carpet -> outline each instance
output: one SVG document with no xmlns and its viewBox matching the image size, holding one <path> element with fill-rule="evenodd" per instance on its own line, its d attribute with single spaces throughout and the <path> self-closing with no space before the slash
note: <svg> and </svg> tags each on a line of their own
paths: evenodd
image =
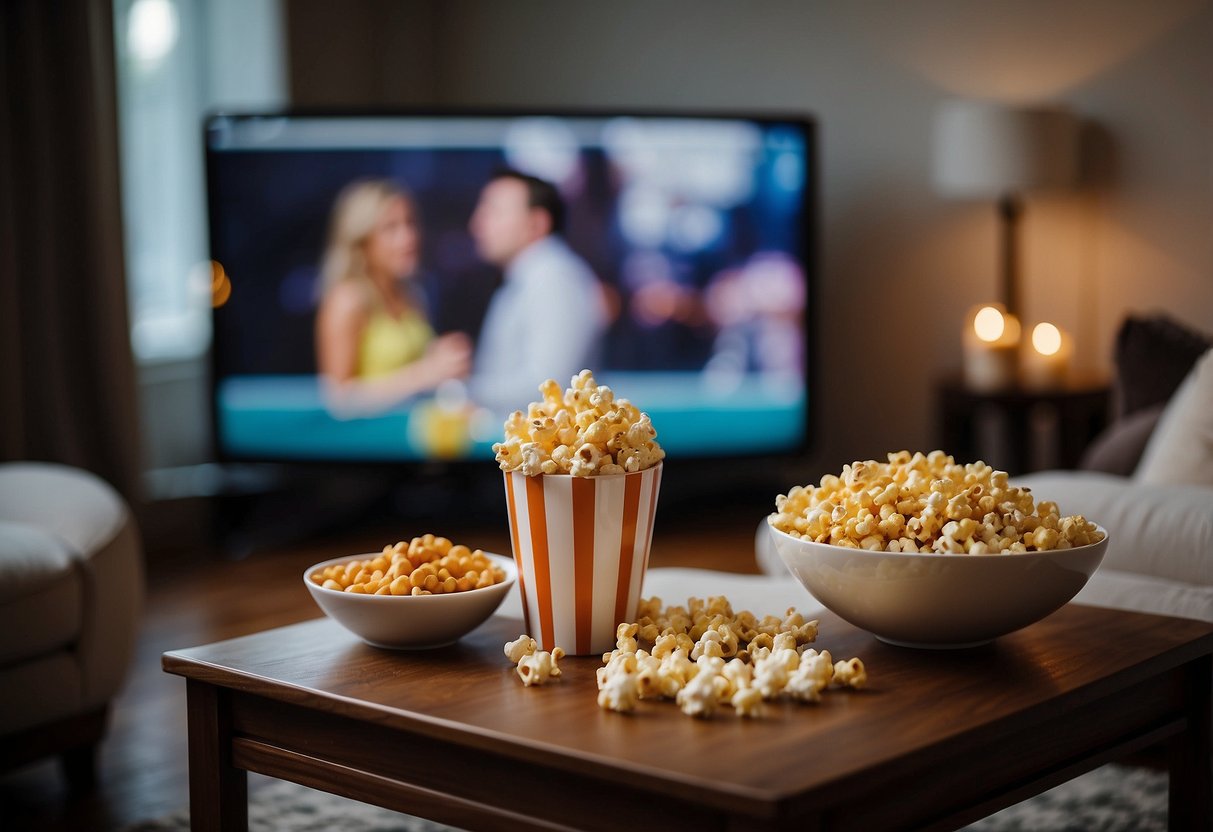
<svg viewBox="0 0 1213 832">
<path fill-rule="evenodd" d="M 1026 801 L 999 812 L 965 828 L 969 832 L 1151 832 L 1167 829 L 1168 775 L 1146 769 L 1107 765 Z M 268 780 L 250 785 L 249 822 L 250 832 L 446 832 L 450 827 L 341 798 L 284 781 Z M 182 810 L 165 817 L 132 825 L 124 832 L 189 832 L 188 810 Z"/>
</svg>

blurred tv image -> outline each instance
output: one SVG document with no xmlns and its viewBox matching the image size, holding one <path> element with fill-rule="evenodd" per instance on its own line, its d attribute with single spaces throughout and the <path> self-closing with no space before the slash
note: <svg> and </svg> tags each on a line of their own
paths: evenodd
<svg viewBox="0 0 1213 832">
<path fill-rule="evenodd" d="M 708 457 L 774 453 L 803 447 L 807 427 L 806 320 L 814 148 L 812 124 L 805 120 L 664 116 L 214 116 L 206 126 L 212 256 L 230 277 L 231 295 L 214 312 L 214 394 L 218 446 L 232 459 L 377 461 L 490 458 L 505 415 L 539 398 L 538 383 L 554 377 L 564 385 L 583 367 L 650 414 L 669 456 Z"/>
</svg>

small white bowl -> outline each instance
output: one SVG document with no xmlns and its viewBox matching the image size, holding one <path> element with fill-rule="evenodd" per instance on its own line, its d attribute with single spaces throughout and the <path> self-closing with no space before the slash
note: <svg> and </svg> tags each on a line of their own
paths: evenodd
<svg viewBox="0 0 1213 832">
<path fill-rule="evenodd" d="M 789 570 L 820 603 L 852 624 L 873 633 L 880 640 L 900 646 L 935 648 L 962 648 L 982 644 L 1036 622 L 1066 604 L 1080 591 L 1102 560 L 1108 544 L 1107 532 L 1099 543 L 1076 548 L 1019 554 L 924 554 L 863 551 L 798 539 L 769 525 L 774 547 Z"/>
<path fill-rule="evenodd" d="M 505 571 L 506 579 L 489 587 L 458 592 L 421 596 L 399 596 L 353 593 L 325 588 L 314 583 L 309 576 L 330 566 L 377 557 L 380 553 L 345 556 L 316 564 L 303 571 L 303 582 L 320 608 L 330 617 L 372 646 L 391 649 L 424 649 L 449 645 L 477 627 L 490 617 L 504 599 L 517 578 L 514 560 L 497 554 L 485 553 L 490 560 Z"/>
</svg>

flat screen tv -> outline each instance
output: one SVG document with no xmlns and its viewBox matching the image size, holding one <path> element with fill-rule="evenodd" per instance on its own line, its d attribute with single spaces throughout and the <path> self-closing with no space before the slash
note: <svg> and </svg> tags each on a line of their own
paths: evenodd
<svg viewBox="0 0 1213 832">
<path fill-rule="evenodd" d="M 537 385 L 550 376 L 565 384 L 582 367 L 650 414 L 670 458 L 712 458 L 796 453 L 807 447 L 810 425 L 816 145 L 810 118 L 624 113 L 411 113 L 215 115 L 205 125 L 211 250 L 215 268 L 213 392 L 217 450 L 225 460 L 390 462 L 490 458 L 505 415 L 538 398 Z"/>
</svg>

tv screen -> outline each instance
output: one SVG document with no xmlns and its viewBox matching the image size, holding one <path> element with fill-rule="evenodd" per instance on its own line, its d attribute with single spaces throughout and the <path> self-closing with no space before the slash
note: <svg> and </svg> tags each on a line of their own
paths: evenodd
<svg viewBox="0 0 1213 832">
<path fill-rule="evenodd" d="M 214 319 L 214 404 L 218 450 L 224 459 L 377 461 L 490 458 L 505 415 L 539 398 L 537 385 L 550 376 L 565 385 L 582 368 L 648 412 L 670 457 L 760 455 L 801 450 L 807 441 L 809 396 L 807 364 L 815 142 L 812 122 L 803 119 L 664 115 L 269 115 L 213 116 L 206 125 L 210 233 L 216 284 Z"/>
</svg>

